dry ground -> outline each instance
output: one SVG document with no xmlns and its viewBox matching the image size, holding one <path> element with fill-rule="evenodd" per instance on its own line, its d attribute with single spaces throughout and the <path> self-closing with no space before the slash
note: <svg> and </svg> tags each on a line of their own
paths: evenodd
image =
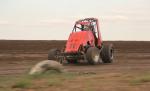
<svg viewBox="0 0 150 91">
<path fill-rule="evenodd" d="M 150 91 L 150 42 L 132 41 L 123 41 L 125 42 L 117 41 L 108 41 L 104 43 L 113 43 L 115 48 L 115 58 L 113 63 L 111 64 L 88 65 L 87 64 L 69 65 L 65 66 L 66 69 L 74 73 L 60 74 L 55 74 L 54 72 L 55 77 L 50 74 L 46 74 L 46 76 L 42 76 L 35 78 L 37 79 L 32 79 L 28 76 L 24 77 L 24 75 L 28 72 L 31 67 L 40 61 L 47 59 L 47 53 L 49 49 L 57 47 L 57 48 L 61 48 L 65 45 L 65 41 L 21 41 L 1 40 L 0 43 L 0 91 L 72 91 L 126 91 Z M 25 85 L 25 81 L 21 83 L 26 87 L 12 87 L 17 84 L 17 81 L 24 79 L 22 78 L 28 79 Z M 28 84 L 30 86 L 25 86 Z M 55 79 L 56 80 L 51 80 L 51 79 Z M 47 83 L 48 80 L 48 85 Z"/>
</svg>

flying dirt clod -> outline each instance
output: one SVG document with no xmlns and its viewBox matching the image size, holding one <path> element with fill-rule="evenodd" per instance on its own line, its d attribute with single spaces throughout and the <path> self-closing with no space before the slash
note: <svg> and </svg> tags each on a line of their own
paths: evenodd
<svg viewBox="0 0 150 91">
<path fill-rule="evenodd" d="M 40 74 L 45 72 L 49 70 L 56 70 L 58 72 L 64 72 L 64 68 L 63 68 L 62 64 L 59 63 L 59 62 L 51 60 L 46 60 L 42 61 L 38 63 L 32 68 L 31 69 L 29 73 L 31 75 L 36 74 Z"/>
</svg>

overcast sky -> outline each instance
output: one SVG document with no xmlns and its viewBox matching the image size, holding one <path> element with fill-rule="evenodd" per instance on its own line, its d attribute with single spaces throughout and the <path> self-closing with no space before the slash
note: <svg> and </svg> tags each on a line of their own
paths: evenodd
<svg viewBox="0 0 150 91">
<path fill-rule="evenodd" d="M 79 18 L 94 17 L 99 18 L 102 37 L 105 40 L 139 40 L 150 41 L 150 0 L 0 0 L 0 39 L 15 39 L 22 40 L 20 39 L 29 40 L 66 40 L 68 37 L 76 20 L 81 19 Z"/>
</svg>

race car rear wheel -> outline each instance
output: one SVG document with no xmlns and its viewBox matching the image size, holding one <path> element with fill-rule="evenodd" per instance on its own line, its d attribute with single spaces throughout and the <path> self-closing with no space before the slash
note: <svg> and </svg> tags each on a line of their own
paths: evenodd
<svg viewBox="0 0 150 91">
<path fill-rule="evenodd" d="M 113 56 L 114 50 L 112 45 L 103 45 L 103 46 L 100 53 L 101 58 L 103 63 L 112 63 L 113 59 Z"/>
</svg>

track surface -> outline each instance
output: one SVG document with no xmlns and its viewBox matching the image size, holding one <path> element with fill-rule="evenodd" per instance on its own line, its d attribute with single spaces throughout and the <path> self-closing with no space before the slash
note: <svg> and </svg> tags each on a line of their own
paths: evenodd
<svg viewBox="0 0 150 91">
<path fill-rule="evenodd" d="M 29 69 L 34 65 L 40 61 L 48 59 L 47 58 L 47 53 L 49 49 L 54 48 L 61 48 L 64 46 L 65 42 L 66 41 L 27 41 L 5 40 L 1 40 L 0 43 L 0 76 L 13 75 L 19 75 L 28 72 Z M 115 58 L 113 63 L 111 64 L 102 64 L 91 66 L 92 65 L 83 64 L 73 65 L 69 65 L 65 66 L 66 69 L 70 71 L 79 72 L 92 72 L 101 73 L 103 74 L 111 72 L 114 73 L 118 72 L 123 73 L 136 73 L 145 72 L 149 71 L 150 67 L 150 42 L 140 42 L 130 41 L 132 42 L 126 41 L 123 42 L 119 41 L 115 41 L 111 42 L 104 42 L 106 43 L 112 43 L 114 44 L 115 52 Z"/>
</svg>

